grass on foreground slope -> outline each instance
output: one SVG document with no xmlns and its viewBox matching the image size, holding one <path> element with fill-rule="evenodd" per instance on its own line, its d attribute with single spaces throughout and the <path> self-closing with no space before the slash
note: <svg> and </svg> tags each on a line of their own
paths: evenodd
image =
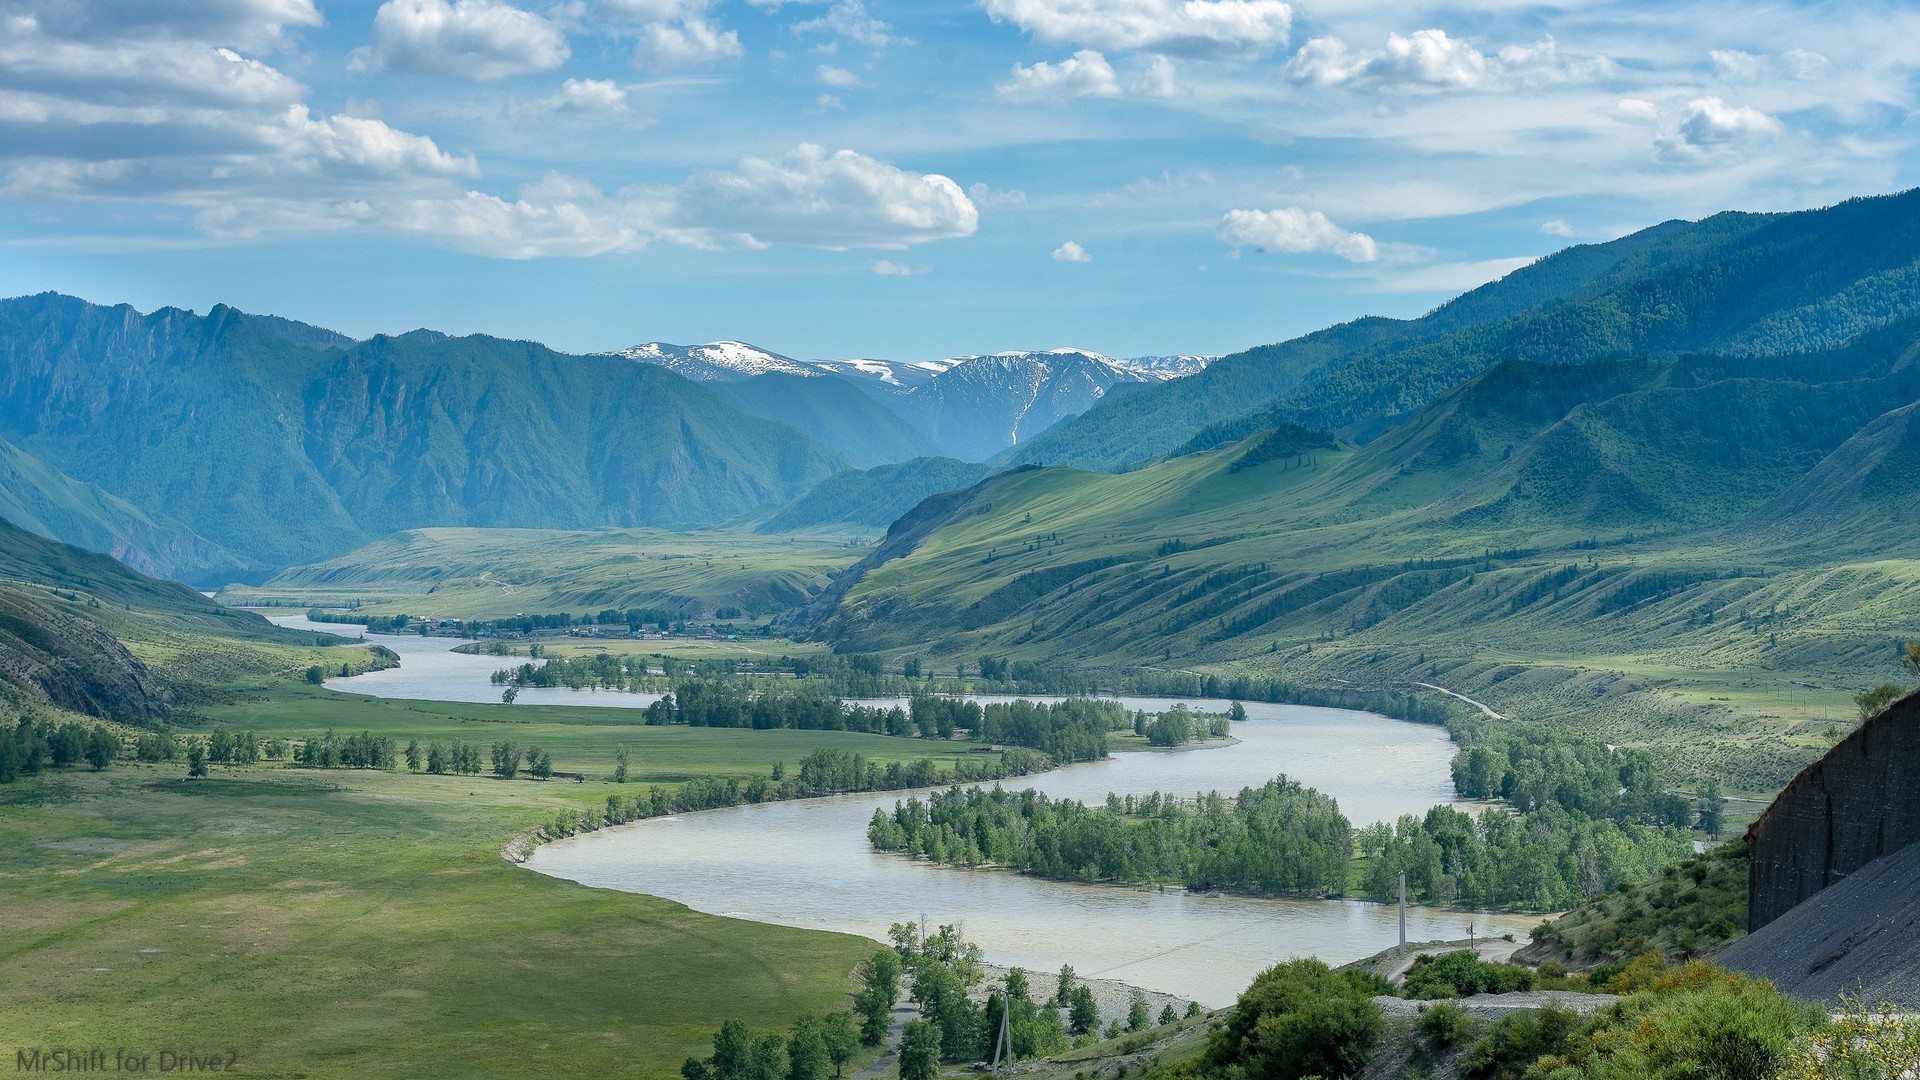
<svg viewBox="0 0 1920 1080">
<path fill-rule="evenodd" d="M 254 766 L 187 781 L 183 767 L 118 764 L 102 773 L 60 772 L 0 788 L 0 1046 L 234 1050 L 244 1074 L 294 1077 L 671 1076 L 687 1056 L 706 1053 L 719 1020 L 734 1016 L 757 1028 L 784 1028 L 799 1011 L 845 1008 L 854 964 L 873 947 L 861 939 L 706 916 L 665 900 L 583 887 L 514 867 L 499 856 L 504 841 L 569 807 L 584 809 L 645 786 Z M 839 733 L 630 728 L 614 710 L 387 703 L 292 687 L 246 704 L 207 708 L 211 720 L 267 734 L 370 730 L 398 738 L 512 739 L 548 748 L 557 770 L 605 776 L 617 745 L 630 746 L 637 779 L 667 782 L 695 775 L 765 775 L 772 763 L 830 745 L 886 761 L 925 756 L 924 743 Z"/>
<path fill-rule="evenodd" d="M 864 552 L 830 540 L 713 532 L 679 533 L 641 529 L 574 531 L 439 528 L 402 531 L 330 560 L 285 570 L 260 586 L 228 585 L 219 596 L 224 602 L 243 605 L 340 608 L 355 605 L 368 614 L 490 619 L 522 614 L 642 609 L 668 613 L 677 618 L 712 617 L 717 609 L 733 608 L 750 617 L 788 609 L 808 599 Z"/>
</svg>

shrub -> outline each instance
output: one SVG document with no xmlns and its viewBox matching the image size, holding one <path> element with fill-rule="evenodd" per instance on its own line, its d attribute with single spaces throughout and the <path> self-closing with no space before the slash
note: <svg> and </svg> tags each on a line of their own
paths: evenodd
<svg viewBox="0 0 1920 1080">
<path fill-rule="evenodd" d="M 1420 1007 L 1416 1027 L 1436 1048 L 1450 1048 L 1466 1044 L 1478 1038 L 1483 1026 L 1480 1020 L 1455 1001 L 1440 1001 Z"/>
<path fill-rule="evenodd" d="M 1510 964 L 1491 964 L 1483 961 L 1471 949 L 1417 957 L 1405 977 L 1403 997 L 1427 1000 L 1491 993 L 1504 993 L 1531 989 L 1533 980 L 1532 973 L 1528 968 Z"/>
<path fill-rule="evenodd" d="M 1517 1011 L 1502 1017 L 1491 1025 L 1487 1032 L 1463 1054 L 1460 1063 L 1461 1075 L 1471 1080 L 1521 1080 L 1541 1057 L 1561 1052 L 1580 1021 L 1577 1014 L 1557 1006 L 1549 1006 L 1537 1011 Z"/>
<path fill-rule="evenodd" d="M 1335 1080 L 1356 1076 L 1364 1069 L 1385 1024 L 1366 981 L 1333 971 L 1319 961 L 1308 959 L 1283 963 L 1261 973 L 1240 997 L 1231 1019 L 1213 1032 L 1201 1064 L 1206 1074 L 1233 1072 L 1277 1080 L 1299 1080 L 1311 1076 Z"/>
</svg>

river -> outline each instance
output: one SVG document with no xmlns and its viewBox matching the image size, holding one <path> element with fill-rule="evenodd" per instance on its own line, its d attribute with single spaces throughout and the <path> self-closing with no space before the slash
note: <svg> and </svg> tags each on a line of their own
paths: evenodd
<svg viewBox="0 0 1920 1080">
<path fill-rule="evenodd" d="M 929 924 L 957 923 L 994 963 L 1048 971 L 1070 962 L 1082 976 L 1112 978 L 1219 1006 L 1230 1003 L 1256 972 L 1282 959 L 1310 954 L 1336 964 L 1378 952 L 1398 939 L 1394 907 L 1356 901 L 1274 900 L 1056 882 L 999 871 L 941 867 L 871 851 L 864 830 L 876 808 L 890 809 L 903 794 L 885 793 L 762 804 L 642 821 L 540 846 L 527 864 L 534 870 L 585 884 L 661 896 L 709 913 L 789 926 L 850 932 L 884 941 L 889 924 L 925 917 Z M 1334 796 L 1356 825 L 1420 812 L 1437 803 L 1455 803 L 1448 766 L 1453 749 L 1443 730 L 1350 711 L 1247 702 L 1249 721 L 1234 726 L 1235 744 L 1179 751 L 1135 752 L 1009 782 L 1060 797 L 1097 801 L 1116 793 L 1235 791 L 1282 773 Z M 455 701 L 498 701 L 500 691 L 487 680 L 503 658 L 451 654 L 451 639 L 382 635 L 376 639 L 401 654 L 402 667 L 327 683 L 335 689 L 380 696 Z M 1541 918 L 1417 907 L 1407 910 L 1410 941 L 1512 933 L 1521 940 Z M 520 692 L 520 702 L 632 708 L 652 696 L 537 688 Z M 1167 709 L 1173 699 L 1120 698 L 1128 708 Z M 275 618 L 284 625 L 328 630 L 303 619 Z"/>
</svg>

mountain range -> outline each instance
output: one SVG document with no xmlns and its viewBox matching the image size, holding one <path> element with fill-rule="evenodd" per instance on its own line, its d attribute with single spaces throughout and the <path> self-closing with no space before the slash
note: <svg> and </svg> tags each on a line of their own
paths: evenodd
<svg viewBox="0 0 1920 1080">
<path fill-rule="evenodd" d="M 1213 357 L 1180 355 L 1116 359 L 1077 349 L 1000 353 L 911 362 L 864 359 L 830 361 L 798 360 L 741 342 L 723 341 L 689 347 L 655 342 L 625 348 L 612 355 L 661 366 L 712 387 L 747 412 L 794 426 L 846 451 L 849 437 L 822 429 L 822 417 L 832 415 L 868 438 L 848 455 L 864 467 L 930 455 L 981 461 L 1006 451 L 1083 412 L 1113 391 L 1180 378 L 1203 370 Z M 842 385 L 857 387 L 885 409 L 879 413 L 847 402 Z M 896 430 L 902 422 L 921 437 L 917 440 Z"/>
</svg>

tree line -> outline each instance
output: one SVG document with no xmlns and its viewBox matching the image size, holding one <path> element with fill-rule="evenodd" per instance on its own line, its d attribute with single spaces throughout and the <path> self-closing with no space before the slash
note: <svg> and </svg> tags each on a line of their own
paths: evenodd
<svg viewBox="0 0 1920 1080">
<path fill-rule="evenodd" d="M 67 768 L 86 764 L 96 771 L 104 769 L 122 753 L 121 741 L 104 723 L 88 726 L 76 721 L 59 722 L 22 716 L 11 728 L 0 733 L 0 783 L 10 782 L 22 776 L 36 775 L 49 768 Z"/>
<path fill-rule="evenodd" d="M 955 788 L 897 804 L 892 815 L 878 809 L 869 825 L 868 836 L 875 849 L 907 853 L 938 862 L 975 866 L 988 863 L 1059 880 L 1179 883 L 1190 889 L 1223 889 L 1266 895 L 1326 895 L 1346 892 L 1354 831 L 1332 798 L 1282 776 L 1228 799 L 1215 792 L 1188 801 L 1157 793 L 1141 798 L 1110 795 L 1105 806 L 1090 807 L 1074 800 L 1053 800 L 1039 792 Z"/>
</svg>

